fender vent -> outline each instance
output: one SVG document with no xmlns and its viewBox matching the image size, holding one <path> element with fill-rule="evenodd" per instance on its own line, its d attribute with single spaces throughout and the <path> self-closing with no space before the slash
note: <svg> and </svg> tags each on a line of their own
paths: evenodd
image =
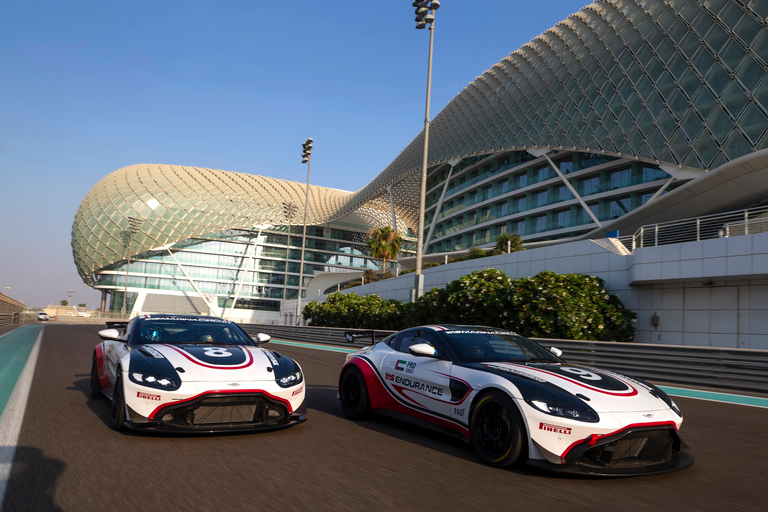
<svg viewBox="0 0 768 512">
<path fill-rule="evenodd" d="M 470 390 L 469 386 L 463 382 L 452 378 L 451 377 L 449 386 L 451 393 L 451 402 L 457 402 L 463 399 L 467 395 Z"/>
</svg>

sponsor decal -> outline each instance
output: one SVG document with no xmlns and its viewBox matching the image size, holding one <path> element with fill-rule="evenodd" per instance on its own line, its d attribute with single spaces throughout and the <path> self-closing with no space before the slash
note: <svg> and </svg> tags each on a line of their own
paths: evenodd
<svg viewBox="0 0 768 512">
<path fill-rule="evenodd" d="M 413 374 L 416 367 L 416 363 L 404 360 L 398 360 L 394 368 L 396 370 L 403 372 Z"/>
<path fill-rule="evenodd" d="M 303 386 L 292 392 L 292 396 L 295 396 L 299 394 L 303 391 Z"/>
<path fill-rule="evenodd" d="M 154 358 L 163 359 L 164 357 L 161 353 L 149 345 L 143 345 L 142 348 L 147 352 L 151 354 Z"/>
<path fill-rule="evenodd" d="M 539 382 L 547 382 L 547 380 L 510 367 L 493 364 L 485 364 L 486 367 L 492 369 L 503 372 L 515 375 L 532 380 Z"/>
<path fill-rule="evenodd" d="M 559 426 L 557 425 L 540 422 L 539 429 L 542 430 L 555 433 L 567 435 L 571 435 L 572 429 L 568 427 Z"/>
<path fill-rule="evenodd" d="M 460 334 L 476 334 L 497 335 L 510 335 L 514 333 L 510 331 L 487 331 L 465 330 L 455 330 L 451 331 L 445 331 L 445 334 L 449 335 Z"/>
<path fill-rule="evenodd" d="M 150 394 L 144 393 L 139 391 L 138 393 L 137 391 L 137 397 L 141 399 L 157 401 L 161 401 L 161 396 L 159 395 Z"/>
<path fill-rule="evenodd" d="M 443 388 L 427 384 L 413 379 L 401 377 L 400 375 L 395 375 L 387 373 L 385 376 L 386 380 L 391 381 L 403 387 L 424 392 L 437 396 L 443 396 Z"/>
<path fill-rule="evenodd" d="M 234 387 L 241 386 L 242 384 L 243 383 L 235 382 L 233 383 L 227 383 L 227 386 Z"/>
<path fill-rule="evenodd" d="M 395 366 L 395 362 L 390 360 L 386 362 L 386 366 L 389 367 L 393 367 Z"/>
<path fill-rule="evenodd" d="M 181 316 L 165 317 L 154 317 L 150 315 L 142 317 L 145 319 L 150 319 L 153 321 L 167 322 L 184 321 L 191 321 L 195 323 L 213 323 L 226 324 L 230 322 L 222 319 L 214 318 L 185 317 Z"/>
<path fill-rule="evenodd" d="M 279 366 L 279 363 L 273 353 L 268 351 L 265 351 L 265 353 L 270 360 L 273 366 Z"/>
</svg>

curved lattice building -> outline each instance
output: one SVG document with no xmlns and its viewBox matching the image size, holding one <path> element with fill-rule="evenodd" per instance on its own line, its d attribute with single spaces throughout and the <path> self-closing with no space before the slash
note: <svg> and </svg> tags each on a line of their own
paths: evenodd
<svg viewBox="0 0 768 512">
<path fill-rule="evenodd" d="M 493 243 L 500 233 L 518 233 L 527 242 L 554 242 L 581 237 L 601 238 L 610 232 L 629 233 L 643 225 L 748 207 L 762 203 L 768 195 L 766 152 L 768 145 L 768 2 L 761 0 L 606 0 L 592 3 L 500 61 L 464 88 L 431 122 L 424 251 L 439 254 Z M 172 251 L 211 251 L 212 240 L 237 240 L 244 255 L 257 226 L 268 224 L 272 238 L 287 231 L 286 203 L 303 209 L 304 185 L 283 180 L 215 170 L 163 165 L 137 165 L 118 170 L 103 179 L 88 193 L 76 215 L 72 240 L 75 262 L 84 281 L 100 289 L 120 291 L 127 256 L 147 264 L 173 255 Z M 310 186 L 307 224 L 313 227 L 307 250 L 338 239 L 359 237 L 370 227 L 389 225 L 395 217 L 399 231 L 416 230 L 423 141 L 422 132 L 369 184 L 355 193 Z M 199 264 L 207 292 L 225 305 L 235 283 L 210 276 L 223 270 L 240 276 L 241 267 L 221 269 L 210 260 Z M 348 253 L 360 259 L 357 269 L 372 265 L 361 243 L 348 247 L 342 244 L 318 256 L 329 271 L 356 268 L 333 259 Z M 129 282 L 130 288 L 150 288 L 151 271 L 135 272 L 144 284 Z M 249 292 L 255 297 L 278 293 L 255 285 Z M 356 235 L 341 234 L 343 223 L 351 224 Z"/>
</svg>

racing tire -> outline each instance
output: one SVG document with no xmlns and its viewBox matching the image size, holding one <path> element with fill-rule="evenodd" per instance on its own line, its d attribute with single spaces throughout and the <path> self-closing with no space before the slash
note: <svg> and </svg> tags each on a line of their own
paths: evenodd
<svg viewBox="0 0 768 512">
<path fill-rule="evenodd" d="M 470 432 L 471 440 L 474 450 L 484 463 L 494 467 L 505 467 L 524 462 L 527 458 L 527 444 L 525 440 L 525 431 L 520 413 L 510 397 L 500 391 L 491 391 L 480 397 L 473 407 L 470 419 Z"/>
<path fill-rule="evenodd" d="M 126 410 L 122 379 L 120 376 L 121 369 L 117 369 L 118 377 L 116 378 L 111 409 L 111 428 L 116 431 L 120 431 L 124 429 L 124 424 L 126 420 Z"/>
<path fill-rule="evenodd" d="M 370 404 L 367 389 L 364 378 L 361 371 L 355 366 L 351 366 L 344 374 L 341 381 L 340 390 L 340 400 L 343 413 L 350 419 L 355 420 L 361 420 L 366 418 L 370 409 Z"/>
<path fill-rule="evenodd" d="M 102 399 L 106 397 L 102 392 L 99 378 L 97 364 L 95 356 L 92 363 L 92 368 L 90 378 L 90 398 L 95 399 Z"/>
</svg>

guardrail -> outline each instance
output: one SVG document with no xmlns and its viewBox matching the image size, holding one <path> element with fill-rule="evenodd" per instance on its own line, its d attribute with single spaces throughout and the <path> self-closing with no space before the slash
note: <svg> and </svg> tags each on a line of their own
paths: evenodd
<svg viewBox="0 0 768 512">
<path fill-rule="evenodd" d="M 18 322 L 18 313 L 0 313 L 0 327 L 10 325 Z"/>
<path fill-rule="evenodd" d="M 544 346 L 555 346 L 563 351 L 562 357 L 569 362 L 591 365 L 628 374 L 658 382 L 695 385 L 745 391 L 768 392 L 768 350 L 733 349 L 701 347 L 548 339 L 534 339 Z M 242 326 L 251 336 L 261 331 L 277 339 L 338 345 L 359 348 L 370 345 L 370 337 L 356 339 L 364 341 L 346 342 L 345 333 L 372 334 L 377 343 L 394 331 L 377 331 L 323 327 L 247 324 Z"/>
</svg>

